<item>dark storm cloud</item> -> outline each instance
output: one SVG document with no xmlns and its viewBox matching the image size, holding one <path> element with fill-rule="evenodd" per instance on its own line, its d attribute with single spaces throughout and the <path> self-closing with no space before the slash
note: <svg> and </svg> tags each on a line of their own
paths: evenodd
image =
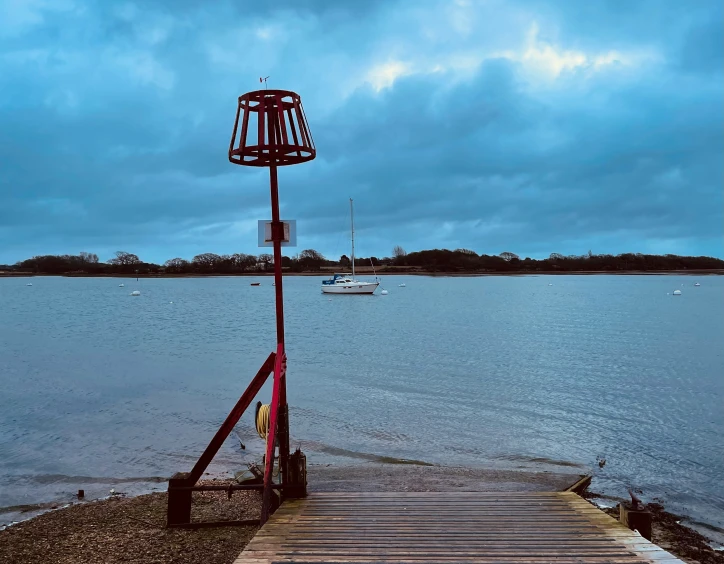
<svg viewBox="0 0 724 564">
<path fill-rule="evenodd" d="M 347 197 L 355 197 L 362 254 L 387 255 L 397 242 L 409 248 L 465 247 L 490 254 L 510 250 L 524 254 L 643 251 L 722 255 L 722 8 L 717 2 L 557 3 L 442 3 L 348 2 L 203 3 L 154 0 L 142 5 L 67 1 L 44 8 L 9 8 L 0 30 L 0 264 L 40 253 L 96 251 L 103 257 L 122 247 L 153 261 L 200 252 L 257 252 L 254 221 L 269 215 L 266 172 L 230 166 L 225 157 L 238 93 L 259 87 L 258 76 L 271 75 L 272 85 L 300 91 L 319 150 L 313 163 L 280 170 L 283 215 L 299 221 L 300 245 L 332 254 L 346 252 Z"/>
</svg>

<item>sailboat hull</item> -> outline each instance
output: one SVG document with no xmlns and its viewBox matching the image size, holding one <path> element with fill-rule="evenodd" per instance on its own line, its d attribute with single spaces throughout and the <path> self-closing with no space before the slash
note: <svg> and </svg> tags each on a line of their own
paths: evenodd
<svg viewBox="0 0 724 564">
<path fill-rule="evenodd" d="M 333 284 L 322 285 L 322 293 L 329 294 L 373 294 L 379 285 L 377 282 L 351 282 L 347 283 Z"/>
</svg>

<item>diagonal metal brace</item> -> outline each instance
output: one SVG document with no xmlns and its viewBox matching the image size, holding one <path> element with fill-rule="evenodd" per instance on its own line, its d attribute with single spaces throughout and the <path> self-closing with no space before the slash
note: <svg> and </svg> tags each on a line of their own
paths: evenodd
<svg viewBox="0 0 724 564">
<path fill-rule="evenodd" d="M 192 487 L 195 485 L 214 457 L 245 411 L 259 392 L 277 363 L 277 355 L 272 352 L 266 360 L 212 439 L 207 447 L 194 466 L 190 473 L 177 473 L 169 480 L 168 497 L 167 524 L 171 526 L 190 523 Z"/>
</svg>

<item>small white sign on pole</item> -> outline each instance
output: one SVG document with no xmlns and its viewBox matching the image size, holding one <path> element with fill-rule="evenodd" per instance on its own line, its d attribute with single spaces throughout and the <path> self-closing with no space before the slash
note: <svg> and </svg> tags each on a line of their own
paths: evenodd
<svg viewBox="0 0 724 564">
<path fill-rule="evenodd" d="M 258 247 L 273 247 L 271 220 L 258 220 Z M 281 220 L 283 227 L 283 239 L 281 245 L 283 247 L 296 247 L 297 242 L 296 225 L 296 220 Z"/>
</svg>

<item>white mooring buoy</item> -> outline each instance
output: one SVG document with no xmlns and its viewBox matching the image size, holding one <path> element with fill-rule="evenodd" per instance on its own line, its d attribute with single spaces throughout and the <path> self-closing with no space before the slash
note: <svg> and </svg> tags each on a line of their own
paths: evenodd
<svg viewBox="0 0 724 564">
<path fill-rule="evenodd" d="M 679 290 L 675 290 L 673 293 L 673 295 L 680 295 L 683 293 Z"/>
<path fill-rule="evenodd" d="M 139 296 L 141 295 L 140 291 L 137 290 L 130 293 L 131 296 Z"/>
<path fill-rule="evenodd" d="M 388 295 L 388 291 L 386 290 L 382 290 L 381 293 L 381 295 Z"/>
</svg>

